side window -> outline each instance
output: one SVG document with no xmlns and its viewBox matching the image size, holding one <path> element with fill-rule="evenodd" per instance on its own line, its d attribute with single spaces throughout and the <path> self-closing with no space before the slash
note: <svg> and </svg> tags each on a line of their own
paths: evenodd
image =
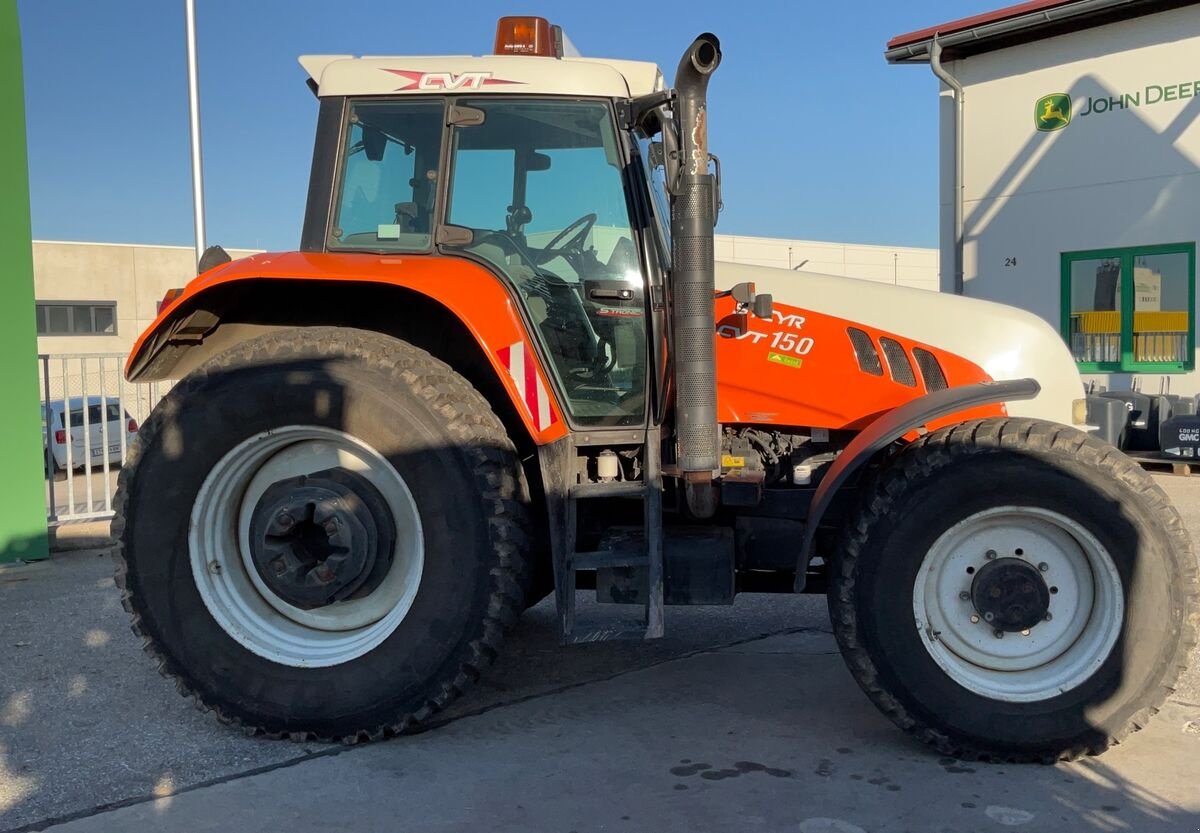
<svg viewBox="0 0 1200 833">
<path fill-rule="evenodd" d="M 505 229 L 507 209 L 512 200 L 515 152 L 511 149 L 463 149 L 455 156 L 455 170 L 450 198 L 450 215 L 452 223 L 475 229 Z"/>
<path fill-rule="evenodd" d="M 1182 372 L 1194 368 L 1195 322 L 1195 243 L 1069 253 L 1062 254 L 1063 304 L 1063 331 L 1074 356 L 1083 371 Z"/>
<path fill-rule="evenodd" d="M 654 143 L 651 138 L 638 133 L 637 140 L 639 155 L 646 181 L 649 186 L 660 258 L 665 268 L 669 269 L 671 260 L 670 217 L 670 203 L 666 185 L 665 166 L 652 164 L 651 147 Z"/>
<path fill-rule="evenodd" d="M 1084 365 L 1119 364 L 1121 359 L 1122 305 L 1122 273 L 1121 258 L 1087 258 L 1075 259 L 1064 265 L 1068 315 L 1068 340 L 1076 361 Z"/>
<path fill-rule="evenodd" d="M 58 302 L 37 302 L 36 309 L 37 334 L 57 336 L 64 335 L 116 335 L 116 302 L 78 302 L 60 301 Z"/>
<path fill-rule="evenodd" d="M 443 105 L 439 102 L 364 102 L 351 103 L 343 154 L 342 169 L 333 229 L 329 241 L 330 249 L 355 249 L 418 251 L 428 249 L 431 244 L 443 119 Z"/>
<path fill-rule="evenodd" d="M 1176 251 L 1134 256 L 1132 273 L 1134 297 L 1132 323 L 1132 349 L 1134 362 L 1139 364 L 1176 363 L 1185 368 L 1191 365 L 1194 340 L 1190 335 L 1194 326 L 1192 292 L 1194 277 L 1191 253 Z"/>
</svg>

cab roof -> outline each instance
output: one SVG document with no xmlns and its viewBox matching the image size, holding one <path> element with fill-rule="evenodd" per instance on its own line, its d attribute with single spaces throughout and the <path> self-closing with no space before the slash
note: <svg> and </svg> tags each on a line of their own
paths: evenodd
<svg viewBox="0 0 1200 833">
<path fill-rule="evenodd" d="M 328 96 L 459 93 L 485 94 L 494 93 L 548 95 L 567 95 L 630 98 L 665 89 L 663 76 L 657 65 L 649 62 L 575 57 L 555 58 L 523 55 L 387 57 L 383 56 L 305 55 L 298 60 L 311 79 L 318 96 Z"/>
</svg>

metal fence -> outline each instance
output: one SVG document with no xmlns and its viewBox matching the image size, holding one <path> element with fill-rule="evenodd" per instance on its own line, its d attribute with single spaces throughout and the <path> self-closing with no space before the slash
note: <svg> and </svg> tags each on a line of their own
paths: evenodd
<svg viewBox="0 0 1200 833">
<path fill-rule="evenodd" d="M 87 354 L 38 355 L 46 478 L 47 519 L 50 524 L 81 520 L 108 518 L 113 514 L 113 498 L 119 469 L 124 463 L 137 430 L 173 382 L 162 382 L 134 385 L 123 380 L 125 354 L 97 353 Z"/>
</svg>

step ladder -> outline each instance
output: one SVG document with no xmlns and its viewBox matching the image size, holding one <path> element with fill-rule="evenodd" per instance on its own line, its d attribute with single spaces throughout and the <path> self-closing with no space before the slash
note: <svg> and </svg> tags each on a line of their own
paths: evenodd
<svg viewBox="0 0 1200 833">
<path fill-rule="evenodd" d="M 659 433 L 657 429 L 635 431 L 597 432 L 571 435 L 539 450 L 549 515 L 556 604 L 559 615 L 562 643 L 571 644 L 624 639 L 655 639 L 664 634 L 662 487 Z M 575 601 L 577 571 L 613 567 L 645 567 L 647 579 L 645 614 L 641 623 L 596 627 L 577 626 Z M 579 501 L 616 498 L 643 501 L 642 548 L 587 551 L 576 550 Z M 633 437 L 643 445 L 643 479 L 638 481 L 580 482 L 576 461 L 580 449 L 596 449 L 629 444 Z"/>
</svg>

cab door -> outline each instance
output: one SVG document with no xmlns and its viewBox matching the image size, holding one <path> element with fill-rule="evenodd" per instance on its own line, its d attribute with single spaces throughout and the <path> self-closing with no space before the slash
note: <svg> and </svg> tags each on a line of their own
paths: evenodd
<svg viewBox="0 0 1200 833">
<path fill-rule="evenodd" d="M 487 263 L 511 283 L 571 423 L 580 427 L 645 425 L 647 395 L 646 284 L 631 223 L 623 169 L 625 161 L 608 101 L 492 98 L 461 101 L 451 108 L 450 160 L 443 246 Z"/>
</svg>

